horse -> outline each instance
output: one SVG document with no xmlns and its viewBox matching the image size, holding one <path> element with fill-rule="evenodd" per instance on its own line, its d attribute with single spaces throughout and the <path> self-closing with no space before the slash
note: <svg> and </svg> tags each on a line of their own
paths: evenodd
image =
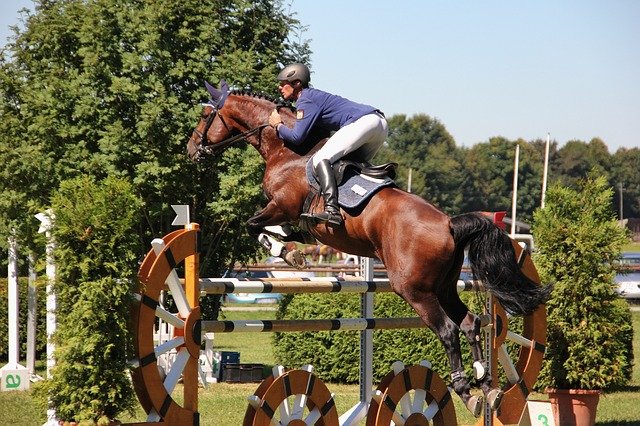
<svg viewBox="0 0 640 426">
<path fill-rule="evenodd" d="M 422 198 L 393 186 L 378 190 L 362 209 L 342 212 L 344 224 L 337 227 L 327 223 L 306 223 L 307 231 L 317 240 L 338 250 L 360 256 L 379 258 L 385 265 L 393 291 L 408 303 L 422 320 L 438 337 L 446 351 L 451 370 L 452 387 L 473 414 L 478 417 L 485 397 L 492 410 L 497 410 L 504 392 L 493 385 L 490 372 L 485 368 L 480 341 L 481 320 L 459 298 L 456 287 L 466 249 L 474 278 L 480 280 L 508 312 L 514 315 L 529 315 L 548 298 L 550 290 L 524 274 L 518 265 L 512 239 L 481 213 L 468 213 L 450 217 Z M 207 156 L 216 154 L 232 144 L 245 140 L 257 150 L 266 164 L 262 185 L 268 201 L 265 207 L 247 221 L 248 233 L 258 236 L 265 227 L 284 224 L 297 225 L 311 187 L 306 176 L 305 167 L 311 156 L 323 142 L 312 141 L 303 153 L 286 145 L 268 123 L 269 114 L 279 105 L 268 97 L 248 92 L 231 91 L 222 83 L 220 90 L 206 83 L 213 100 L 204 105 L 201 116 L 187 143 L 187 152 L 192 161 L 200 161 Z M 471 347 L 474 363 L 474 376 L 480 383 L 483 395 L 472 396 L 470 382 L 465 373 L 462 363 L 459 330 L 463 333 Z M 296 118 L 293 110 L 281 108 L 280 114 L 285 124 L 292 126 Z M 316 194 L 310 206 L 310 211 L 323 211 L 322 197 Z M 297 231 L 290 238 L 303 238 Z M 320 139 L 329 135 L 314 135 Z"/>
</svg>

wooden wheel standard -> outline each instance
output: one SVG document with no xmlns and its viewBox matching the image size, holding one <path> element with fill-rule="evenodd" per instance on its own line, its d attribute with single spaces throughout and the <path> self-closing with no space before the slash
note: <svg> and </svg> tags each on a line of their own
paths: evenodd
<svg viewBox="0 0 640 426">
<path fill-rule="evenodd" d="M 506 312 L 498 303 L 493 302 L 493 325 L 494 337 L 491 343 L 493 353 L 491 370 L 494 380 L 498 380 L 501 371 L 507 379 L 502 386 L 504 393 L 501 404 L 497 412 L 492 415 L 504 424 L 512 424 L 518 422 L 529 395 L 541 369 L 545 349 L 546 337 L 546 309 L 544 305 L 539 306 L 535 312 L 523 318 L 521 332 L 514 331 L 515 327 L 510 327 L 510 319 Z M 523 249 L 516 241 L 512 241 L 517 259 L 523 273 L 534 282 L 540 283 L 540 278 L 527 250 Z"/>
<path fill-rule="evenodd" d="M 285 425 L 293 426 L 312 425 L 337 426 L 339 422 L 338 414 L 332 395 L 324 384 L 313 372 L 312 366 L 306 366 L 299 370 L 284 371 L 284 367 L 276 367 L 274 375 L 264 380 L 256 392 L 249 398 L 250 404 L 246 412 L 243 425 L 248 426 Z"/>
<path fill-rule="evenodd" d="M 139 292 L 136 296 L 138 302 L 134 309 L 133 316 L 135 335 L 136 368 L 132 372 L 134 387 L 143 408 L 148 415 L 147 422 L 177 425 L 193 425 L 199 423 L 199 415 L 197 411 L 197 376 L 200 345 L 200 315 L 197 299 L 198 295 L 191 290 L 184 291 L 175 270 L 176 266 L 188 259 L 185 263 L 185 279 L 197 280 L 198 226 L 193 224 L 187 229 L 175 231 L 153 242 L 153 249 L 149 251 L 139 270 Z M 171 339 L 156 346 L 153 336 L 157 318 L 172 324 L 175 330 Z M 179 312 L 177 316 L 165 309 L 160 302 L 160 295 L 167 282 Z M 174 349 L 177 353 L 170 370 L 165 377 L 161 376 L 157 362 L 159 356 Z M 184 402 L 182 406 L 173 399 L 172 394 L 181 377 L 184 384 Z"/>
<path fill-rule="evenodd" d="M 393 370 L 382 381 L 375 392 L 370 404 L 366 426 L 390 425 L 392 421 L 396 425 L 453 425 L 457 424 L 456 414 L 449 390 L 440 376 L 435 373 L 428 362 L 424 361 L 419 365 L 405 367 L 403 363 L 399 362 L 394 363 Z"/>
</svg>

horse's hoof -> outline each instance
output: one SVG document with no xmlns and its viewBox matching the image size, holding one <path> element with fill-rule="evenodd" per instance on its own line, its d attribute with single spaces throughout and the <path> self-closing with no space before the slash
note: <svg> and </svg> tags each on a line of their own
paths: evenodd
<svg viewBox="0 0 640 426">
<path fill-rule="evenodd" d="M 477 380 L 481 380 L 485 378 L 486 377 L 487 371 L 485 367 L 483 362 L 479 361 L 475 361 L 473 364 L 474 378 Z"/>
<path fill-rule="evenodd" d="M 482 410 L 483 398 L 482 396 L 473 396 L 466 402 L 466 406 L 468 410 L 472 413 L 474 417 L 479 417 L 481 413 Z"/>
<path fill-rule="evenodd" d="M 284 259 L 286 263 L 298 269 L 302 269 L 306 266 L 306 262 L 304 256 L 300 250 L 296 249 L 289 251 L 285 254 Z"/>
<path fill-rule="evenodd" d="M 487 393 L 486 397 L 489 404 L 492 410 L 494 411 L 498 409 L 501 403 L 504 393 L 502 390 L 498 389 L 492 389 L 491 391 Z"/>
</svg>

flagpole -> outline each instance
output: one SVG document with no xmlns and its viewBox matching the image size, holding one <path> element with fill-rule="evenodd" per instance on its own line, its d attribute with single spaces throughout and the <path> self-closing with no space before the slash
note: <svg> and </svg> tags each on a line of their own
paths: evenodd
<svg viewBox="0 0 640 426">
<path fill-rule="evenodd" d="M 549 156 L 550 135 L 548 132 L 545 147 L 545 155 L 544 160 L 543 177 L 542 190 L 541 203 L 541 207 L 544 208 L 545 204 L 545 199 L 547 183 L 548 166 Z"/>
<path fill-rule="evenodd" d="M 519 158 L 520 153 L 520 149 L 519 144 L 516 144 L 515 158 L 514 165 L 513 186 L 512 209 L 512 215 L 511 231 L 510 233 L 513 238 L 516 232 L 516 218 L 517 202 L 518 180 Z"/>
</svg>

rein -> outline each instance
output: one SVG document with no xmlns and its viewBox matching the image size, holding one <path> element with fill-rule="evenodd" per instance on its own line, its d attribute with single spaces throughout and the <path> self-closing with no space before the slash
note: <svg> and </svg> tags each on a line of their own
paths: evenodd
<svg viewBox="0 0 640 426">
<path fill-rule="evenodd" d="M 199 151 L 200 152 L 205 155 L 213 155 L 215 151 L 224 149 L 233 144 L 242 140 L 243 140 L 269 126 L 269 124 L 264 124 L 257 127 L 244 132 L 229 138 L 223 140 L 219 142 L 214 145 L 207 144 L 205 145 L 201 143 Z M 206 143 L 206 138 L 201 141 Z"/>
<path fill-rule="evenodd" d="M 269 124 L 263 124 L 234 136 L 230 137 L 219 142 L 214 145 L 210 145 L 208 139 L 207 134 L 211 126 L 216 115 L 218 115 L 218 110 L 214 109 L 212 114 L 209 115 L 202 133 L 196 130 L 194 131 L 200 139 L 197 157 L 199 161 L 203 160 L 204 155 L 205 156 L 213 155 L 216 151 L 224 149 L 231 145 L 257 133 L 263 129 L 269 126 Z"/>
</svg>

